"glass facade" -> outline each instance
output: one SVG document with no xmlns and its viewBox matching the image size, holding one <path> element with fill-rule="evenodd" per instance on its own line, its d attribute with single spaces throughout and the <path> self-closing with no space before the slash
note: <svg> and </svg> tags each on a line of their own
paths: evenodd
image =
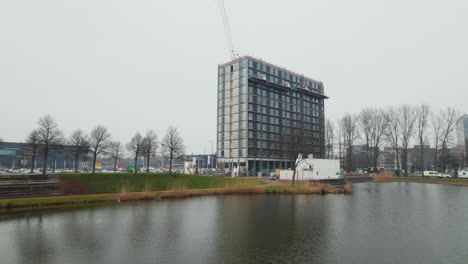
<svg viewBox="0 0 468 264">
<path fill-rule="evenodd" d="M 244 164 L 250 175 L 257 171 L 268 172 L 280 168 L 286 168 L 289 164 L 288 147 L 291 142 L 299 140 L 304 155 L 312 154 L 316 157 L 324 157 L 324 104 L 323 83 L 314 80 L 251 57 L 244 57 L 218 67 L 218 107 L 217 138 L 217 155 L 221 162 L 234 163 L 240 167 Z"/>
</svg>

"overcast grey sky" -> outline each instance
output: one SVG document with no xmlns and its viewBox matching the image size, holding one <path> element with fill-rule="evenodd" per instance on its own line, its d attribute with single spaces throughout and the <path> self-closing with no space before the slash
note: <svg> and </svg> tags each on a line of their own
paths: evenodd
<svg viewBox="0 0 468 264">
<path fill-rule="evenodd" d="M 66 134 L 77 128 L 88 131 L 97 124 L 102 124 L 109 128 L 115 139 L 127 142 L 136 131 L 155 130 L 161 138 L 169 124 L 180 128 L 189 153 L 211 152 L 211 140 L 216 140 L 216 99 L 217 65 L 230 60 L 219 8 L 217 0 L 180 1 L 134 0 L 85 0 L 75 1 L 53 0 L 26 0 L 22 1 L 0 0 L 0 136 L 7 141 L 22 141 L 35 126 L 38 119 L 45 114 L 52 114 Z M 356 112 L 364 106 L 373 106 L 425 102 L 437 107 L 450 105 L 468 113 L 468 0 L 462 0 L 267 0 L 225 0 L 235 47 L 241 55 L 251 55 L 322 81 L 330 98 L 326 104 L 326 117 L 336 118 L 346 112 Z"/>
</svg>

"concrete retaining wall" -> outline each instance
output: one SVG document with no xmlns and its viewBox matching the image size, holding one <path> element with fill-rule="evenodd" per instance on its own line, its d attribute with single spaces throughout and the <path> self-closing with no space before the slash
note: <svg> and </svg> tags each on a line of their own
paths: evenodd
<svg viewBox="0 0 468 264">
<path fill-rule="evenodd" d="M 63 195 L 63 189 L 60 183 L 58 175 L 50 174 L 43 175 L 41 174 L 0 174 L 0 199 L 15 198 L 22 198 L 33 197 L 50 196 Z"/>
</svg>

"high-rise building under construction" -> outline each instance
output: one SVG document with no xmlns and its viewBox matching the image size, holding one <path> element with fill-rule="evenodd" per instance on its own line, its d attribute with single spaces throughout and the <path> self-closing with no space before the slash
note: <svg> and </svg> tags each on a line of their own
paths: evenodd
<svg viewBox="0 0 468 264">
<path fill-rule="evenodd" d="M 240 175 L 255 175 L 259 172 L 267 174 L 278 169 L 290 168 L 294 155 L 300 153 L 306 156 L 312 154 L 318 158 L 323 157 L 325 152 L 324 100 L 328 97 L 324 96 L 324 83 L 250 56 L 244 56 L 218 66 L 218 103 L 217 126 L 217 150 L 218 164 L 226 169 L 238 168 Z"/>
</svg>

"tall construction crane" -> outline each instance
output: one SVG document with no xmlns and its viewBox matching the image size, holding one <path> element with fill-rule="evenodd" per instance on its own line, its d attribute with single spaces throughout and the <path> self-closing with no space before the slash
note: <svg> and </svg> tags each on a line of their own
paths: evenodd
<svg viewBox="0 0 468 264">
<path fill-rule="evenodd" d="M 228 45 L 229 52 L 232 60 L 238 57 L 238 52 L 237 54 L 234 48 L 232 39 L 230 29 L 228 18 L 226 11 L 225 5 L 224 4 L 224 0 L 219 0 L 219 5 L 222 18 L 227 41 Z"/>
</svg>

